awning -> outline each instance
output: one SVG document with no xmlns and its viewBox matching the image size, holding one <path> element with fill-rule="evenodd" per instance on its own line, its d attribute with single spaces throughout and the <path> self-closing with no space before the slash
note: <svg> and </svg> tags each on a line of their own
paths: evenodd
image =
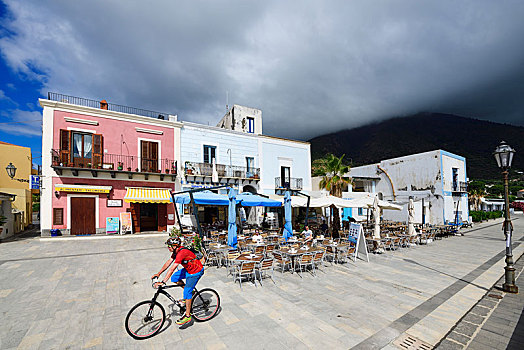
<svg viewBox="0 0 524 350">
<path fill-rule="evenodd" d="M 129 187 L 124 198 L 125 202 L 154 203 L 171 203 L 172 199 L 170 189 L 160 188 L 149 188 L 133 187 Z"/>
<path fill-rule="evenodd" d="M 280 201 L 253 194 L 248 192 L 244 192 L 236 196 L 236 198 L 240 205 L 245 206 L 252 206 L 273 207 L 280 207 L 283 205 Z"/>
<path fill-rule="evenodd" d="M 107 193 L 111 192 L 112 186 L 104 186 L 82 185 L 75 185 L 59 184 L 55 184 L 55 191 L 73 192 L 94 193 Z"/>
<path fill-rule="evenodd" d="M 227 195 L 213 193 L 213 192 L 206 190 L 207 191 L 194 192 L 193 196 L 195 204 L 202 205 L 221 205 L 225 206 L 229 205 L 229 199 Z M 175 203 L 186 204 L 190 204 L 190 197 L 189 193 L 183 193 L 174 196 L 175 200 Z"/>
</svg>

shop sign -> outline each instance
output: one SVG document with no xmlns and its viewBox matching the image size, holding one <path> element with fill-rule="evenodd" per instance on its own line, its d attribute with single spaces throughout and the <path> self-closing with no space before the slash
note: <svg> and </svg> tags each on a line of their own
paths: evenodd
<svg viewBox="0 0 524 350">
<path fill-rule="evenodd" d="M 107 217 L 106 220 L 106 234 L 115 234 L 119 232 L 119 218 L 117 217 Z"/>
<path fill-rule="evenodd" d="M 122 199 L 108 199 L 107 202 L 107 207 L 121 207 L 123 206 Z"/>
<path fill-rule="evenodd" d="M 120 227 L 120 234 L 133 233 L 132 226 L 132 222 L 131 213 L 127 212 L 121 212 L 120 215 L 121 226 Z"/>
</svg>

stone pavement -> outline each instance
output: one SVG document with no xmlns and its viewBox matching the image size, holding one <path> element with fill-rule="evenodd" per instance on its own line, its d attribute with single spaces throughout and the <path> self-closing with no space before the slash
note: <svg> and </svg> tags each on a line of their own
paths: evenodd
<svg viewBox="0 0 524 350">
<path fill-rule="evenodd" d="M 179 328 L 173 321 L 177 314 L 173 314 L 160 334 L 148 340 L 137 341 L 128 336 L 123 325 L 128 310 L 139 301 L 153 297 L 149 279 L 169 256 L 162 236 L 87 237 L 66 239 L 36 238 L 0 243 L 0 312 L 3 322 L 0 328 L 0 349 L 78 349 L 82 348 L 107 349 L 170 349 L 176 346 L 199 349 L 254 349 L 357 348 L 365 349 L 380 348 L 398 349 L 394 343 L 406 335 L 434 346 L 438 344 L 463 317 L 503 275 L 504 243 L 500 220 L 476 226 L 463 236 L 449 237 L 429 244 L 371 256 L 369 263 L 360 260 L 342 265 L 327 265 L 315 276 L 275 272 L 275 283 L 266 278 L 262 287 L 249 283 L 243 284 L 243 291 L 227 275 L 224 268 L 209 267 L 198 286 L 215 288 L 220 294 L 222 310 L 218 316 L 206 323 L 195 323 Z M 514 254 L 516 259 L 523 254 L 524 217 L 520 214 L 514 222 L 515 232 Z M 170 302 L 162 298 L 161 303 L 168 309 Z"/>
<path fill-rule="evenodd" d="M 440 343 L 436 349 L 477 349 L 481 350 L 494 349 L 524 349 L 524 274 L 524 258 L 521 257 L 515 264 L 516 272 L 516 284 L 519 288 L 520 294 L 512 294 L 501 292 L 501 287 L 505 280 L 503 276 L 485 295 L 452 329 Z"/>
</svg>

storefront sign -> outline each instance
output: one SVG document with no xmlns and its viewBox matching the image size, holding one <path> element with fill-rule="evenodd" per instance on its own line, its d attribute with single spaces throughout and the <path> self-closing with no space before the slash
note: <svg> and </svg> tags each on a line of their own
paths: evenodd
<svg viewBox="0 0 524 350">
<path fill-rule="evenodd" d="M 121 199 L 108 199 L 107 202 L 107 207 L 121 207 L 123 206 L 122 201 Z"/>
<path fill-rule="evenodd" d="M 119 232 L 119 218 L 117 217 L 107 217 L 106 220 L 106 234 L 115 234 Z"/>
<path fill-rule="evenodd" d="M 56 184 L 55 186 L 55 190 L 58 191 L 74 192 L 93 193 L 108 193 L 112 190 L 112 186 L 101 186 L 79 185 L 74 185 Z"/>
<path fill-rule="evenodd" d="M 120 215 L 121 226 L 120 227 L 120 234 L 133 233 L 132 228 L 132 220 L 131 213 L 127 212 L 121 212 Z"/>
<path fill-rule="evenodd" d="M 168 214 L 168 220 L 174 220 L 174 214 Z"/>
</svg>

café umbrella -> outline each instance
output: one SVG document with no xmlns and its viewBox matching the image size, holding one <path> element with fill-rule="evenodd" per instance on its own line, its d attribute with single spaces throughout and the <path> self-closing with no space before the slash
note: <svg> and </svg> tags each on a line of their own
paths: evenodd
<svg viewBox="0 0 524 350">
<path fill-rule="evenodd" d="M 228 195 L 229 200 L 228 213 L 228 245 L 232 247 L 236 247 L 237 243 L 237 237 L 236 214 L 236 190 L 230 187 Z"/>
<path fill-rule="evenodd" d="M 285 193 L 284 200 L 285 222 L 283 232 L 283 237 L 286 241 L 291 237 L 293 236 L 293 232 L 291 219 L 292 215 L 291 210 L 292 212 L 291 200 L 290 191 L 286 191 Z"/>
</svg>

